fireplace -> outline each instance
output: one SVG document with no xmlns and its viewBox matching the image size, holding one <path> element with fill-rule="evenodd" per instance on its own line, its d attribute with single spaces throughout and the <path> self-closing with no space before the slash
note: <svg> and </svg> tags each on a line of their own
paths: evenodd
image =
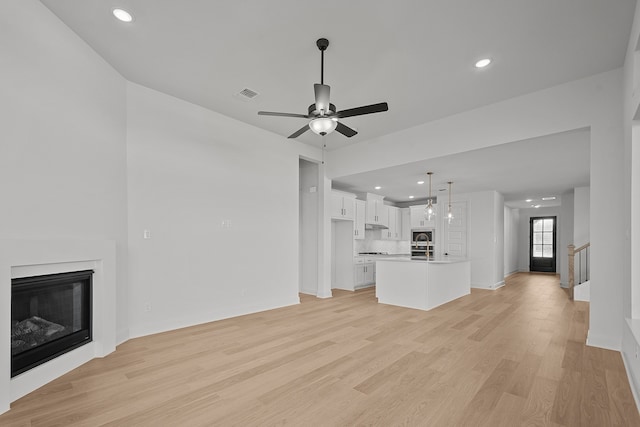
<svg viewBox="0 0 640 427">
<path fill-rule="evenodd" d="M 11 279 L 11 377 L 14 377 L 34 367 L 90 342 L 92 338 L 92 296 L 92 285 L 93 269 L 72 272 Z"/>
</svg>

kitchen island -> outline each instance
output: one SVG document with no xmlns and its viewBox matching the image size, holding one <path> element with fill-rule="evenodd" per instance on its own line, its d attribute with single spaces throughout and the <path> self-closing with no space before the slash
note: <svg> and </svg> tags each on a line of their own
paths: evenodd
<svg viewBox="0 0 640 427">
<path fill-rule="evenodd" d="M 435 258 L 419 257 L 395 257 L 395 258 L 376 259 L 376 294 L 379 303 L 394 305 L 424 310 L 429 310 L 463 296 L 470 294 L 470 263 L 468 259 L 448 257 Z"/>
</svg>

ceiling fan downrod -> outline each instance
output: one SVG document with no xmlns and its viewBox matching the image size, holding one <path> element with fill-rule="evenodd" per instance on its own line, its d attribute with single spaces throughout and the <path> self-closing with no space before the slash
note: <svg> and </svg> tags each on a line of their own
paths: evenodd
<svg viewBox="0 0 640 427">
<path fill-rule="evenodd" d="M 324 85 L 324 51 L 328 48 L 329 42 L 326 38 L 321 38 L 317 40 L 316 44 L 319 49 L 321 52 L 321 84 Z"/>
</svg>

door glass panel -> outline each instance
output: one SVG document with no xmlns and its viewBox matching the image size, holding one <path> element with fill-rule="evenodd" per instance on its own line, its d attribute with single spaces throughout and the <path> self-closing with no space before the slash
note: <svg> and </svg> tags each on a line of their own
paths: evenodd
<svg viewBox="0 0 640 427">
<path fill-rule="evenodd" d="M 555 217 L 539 217 L 537 218 L 531 218 L 530 227 L 530 271 L 556 272 L 556 251 L 555 244 L 556 242 Z"/>
</svg>

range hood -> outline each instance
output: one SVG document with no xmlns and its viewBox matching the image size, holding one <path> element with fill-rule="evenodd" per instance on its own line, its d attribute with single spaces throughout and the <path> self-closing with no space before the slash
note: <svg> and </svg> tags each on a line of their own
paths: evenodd
<svg viewBox="0 0 640 427">
<path fill-rule="evenodd" d="M 369 223 L 365 223 L 365 229 L 368 230 L 379 230 L 388 229 L 388 226 L 386 226 L 382 224 Z"/>
</svg>

